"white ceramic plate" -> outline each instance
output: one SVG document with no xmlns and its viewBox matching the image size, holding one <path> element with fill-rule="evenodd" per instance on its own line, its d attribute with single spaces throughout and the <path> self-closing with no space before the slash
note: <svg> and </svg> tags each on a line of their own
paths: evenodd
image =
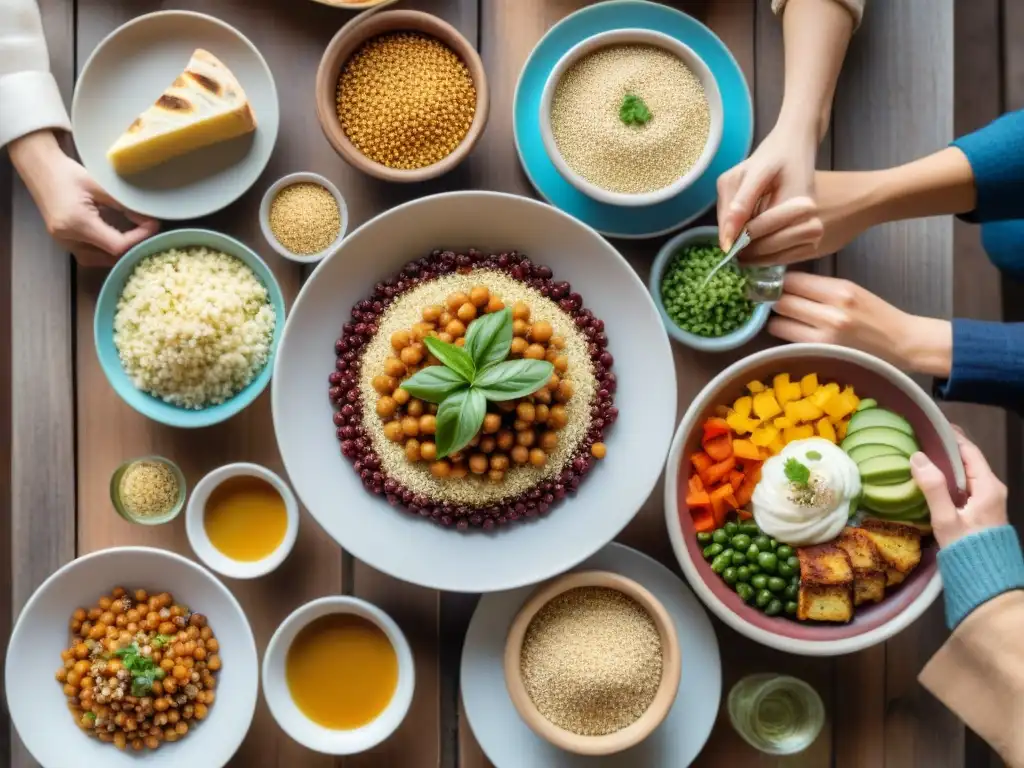
<svg viewBox="0 0 1024 768">
<path fill-rule="evenodd" d="M 688 766 L 702 749 L 714 725 L 721 696 L 721 664 L 717 640 L 711 622 L 696 598 L 670 570 L 638 551 L 612 543 L 582 564 L 581 569 L 609 570 L 635 580 L 654 594 L 674 619 L 681 650 L 681 677 L 677 698 L 665 720 L 646 740 L 625 752 L 603 757 L 586 757 L 563 752 L 538 736 L 520 719 L 508 695 L 503 676 L 503 657 L 506 639 L 512 620 L 532 591 L 532 587 L 482 597 L 467 631 L 461 662 L 461 692 L 470 726 L 488 758 L 498 768 L 676 768 Z"/>
<path fill-rule="evenodd" d="M 163 11 L 136 17 L 107 36 L 93 52 L 79 75 L 72 104 L 73 135 L 83 164 L 103 188 L 122 204 L 140 213 L 167 220 L 184 220 L 208 215 L 232 203 L 251 187 L 268 163 L 278 134 L 279 114 L 276 86 L 268 65 L 254 45 L 236 29 L 212 16 L 186 11 Z M 258 124 L 255 133 L 193 152 L 136 175 L 121 178 L 105 156 L 111 145 L 142 111 L 149 107 L 180 74 L 197 48 L 204 48 L 223 62 L 237 76 L 251 104 Z"/>
<path fill-rule="evenodd" d="M 437 589 L 466 592 L 491 592 L 535 583 L 569 569 L 611 541 L 644 503 L 659 477 L 675 422 L 676 385 L 672 353 L 662 322 L 642 281 L 618 252 L 591 228 L 549 206 L 527 198 L 491 192 L 454 192 L 415 200 L 382 214 L 347 236 L 340 249 L 320 263 L 307 281 L 289 315 L 275 363 L 272 392 L 273 417 L 279 447 L 294 489 L 319 524 L 351 554 L 398 579 Z M 545 518 L 513 524 L 491 533 L 450 531 L 396 509 L 364 489 L 352 466 L 341 455 L 327 392 L 336 357 L 334 344 L 353 304 L 370 294 L 376 282 L 397 273 L 406 263 L 439 248 L 471 248 L 487 251 L 516 249 L 554 271 L 555 279 L 567 280 L 604 323 L 618 381 L 616 401 L 620 416 L 607 435 L 608 457 L 595 465 L 575 497 L 568 497 Z"/>
<path fill-rule="evenodd" d="M 7 704 L 16 730 L 33 757 L 46 768 L 66 768 L 70 765 L 135 768 L 143 763 L 149 768 L 179 768 L 185 766 L 219 768 L 227 763 L 238 748 L 250 727 L 257 699 L 259 671 L 254 637 L 242 608 L 226 587 L 207 570 L 179 555 L 164 550 L 142 547 L 119 547 L 85 555 L 59 569 L 39 587 L 23 608 L 11 636 L 5 667 Z M 217 674 L 216 700 L 210 707 L 208 718 L 190 730 L 184 739 L 138 756 L 130 748 L 126 753 L 83 734 L 68 711 L 62 688 L 53 678 L 70 639 L 68 624 L 72 612 L 79 607 L 88 608 L 115 587 L 171 592 L 176 601 L 206 615 L 221 648 L 222 668 Z"/>
</svg>

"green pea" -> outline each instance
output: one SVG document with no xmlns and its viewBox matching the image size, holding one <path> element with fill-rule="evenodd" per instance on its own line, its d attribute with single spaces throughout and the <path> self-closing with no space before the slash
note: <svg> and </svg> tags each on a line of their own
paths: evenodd
<svg viewBox="0 0 1024 768">
<path fill-rule="evenodd" d="M 721 556 L 725 557 L 729 559 L 731 565 L 731 559 L 735 553 L 732 548 L 725 548 L 721 554 Z"/>
<path fill-rule="evenodd" d="M 748 559 L 747 567 L 749 568 L 751 574 L 757 574 L 761 572 L 761 568 L 755 562 L 749 561 L 749 557 Z"/>
<path fill-rule="evenodd" d="M 755 589 L 745 582 L 739 581 L 735 587 L 737 593 L 744 602 L 750 602 L 755 594 Z"/>
<path fill-rule="evenodd" d="M 798 608 L 798 603 L 791 601 L 786 601 L 784 608 L 786 614 L 791 616 L 796 615 Z"/>
<path fill-rule="evenodd" d="M 745 534 L 752 537 L 761 534 L 760 530 L 757 525 L 753 520 L 746 520 L 740 524 L 740 531 Z"/>
<path fill-rule="evenodd" d="M 760 553 L 760 549 L 757 545 L 752 543 L 747 549 L 746 554 L 749 560 L 755 561 Z"/>
<path fill-rule="evenodd" d="M 780 560 L 787 559 L 795 554 L 791 546 L 785 545 L 781 545 L 776 549 L 776 553 Z"/>
<path fill-rule="evenodd" d="M 737 568 L 737 577 L 740 582 L 748 582 L 752 576 L 748 567 L 744 565 Z"/>
<path fill-rule="evenodd" d="M 763 574 L 757 574 L 751 577 L 750 582 L 753 587 L 759 590 L 766 589 L 768 584 L 768 577 Z"/>
<path fill-rule="evenodd" d="M 798 597 L 799 589 L 799 585 L 790 583 L 784 590 L 784 596 L 789 600 L 796 600 Z"/>
<path fill-rule="evenodd" d="M 787 562 L 782 562 L 780 561 L 778 565 L 777 570 L 778 575 L 786 579 L 791 578 L 794 574 L 794 569 L 789 566 Z"/>
<path fill-rule="evenodd" d="M 776 616 L 782 613 L 783 609 L 783 603 L 777 599 L 772 599 L 764 609 L 766 615 L 771 616 Z"/>
<path fill-rule="evenodd" d="M 721 554 L 714 558 L 711 565 L 711 570 L 717 574 L 721 574 L 728 566 L 729 568 L 730 559 Z"/>
<path fill-rule="evenodd" d="M 738 580 L 737 569 L 733 567 L 728 567 L 721 574 L 724 581 L 730 585 L 734 585 Z"/>
<path fill-rule="evenodd" d="M 760 534 L 753 539 L 753 543 L 762 551 L 767 551 L 771 549 L 771 539 L 764 534 Z"/>
<path fill-rule="evenodd" d="M 725 523 L 724 529 L 727 535 L 731 537 L 736 535 L 738 531 L 738 527 L 736 523 L 732 521 Z"/>
<path fill-rule="evenodd" d="M 785 580 L 777 576 L 769 577 L 767 583 L 768 589 L 774 593 L 778 593 L 783 592 L 787 585 Z"/>
<path fill-rule="evenodd" d="M 746 551 L 749 547 L 751 543 L 751 536 L 741 533 L 734 536 L 731 541 L 731 546 L 738 551 Z"/>
<path fill-rule="evenodd" d="M 729 542 L 730 537 L 724 529 L 721 528 L 714 531 L 712 535 L 713 542 L 719 544 L 724 545 Z"/>
<path fill-rule="evenodd" d="M 699 532 L 696 537 L 698 542 L 703 545 L 711 544 L 712 540 L 712 534 L 708 532 Z"/>
<path fill-rule="evenodd" d="M 703 555 L 705 559 L 711 559 L 720 554 L 724 548 L 720 543 L 712 543 L 703 549 Z"/>
<path fill-rule="evenodd" d="M 774 574 L 777 568 L 778 559 L 774 552 L 766 552 L 762 551 L 758 556 L 757 561 L 759 566 L 765 571 Z"/>
<path fill-rule="evenodd" d="M 772 593 L 766 589 L 763 589 L 758 592 L 754 603 L 760 608 L 765 608 L 775 599 Z"/>
<path fill-rule="evenodd" d="M 793 568 L 798 570 L 800 566 L 800 562 L 798 557 L 794 556 L 789 556 L 786 561 L 789 566 Z"/>
<path fill-rule="evenodd" d="M 779 545 L 778 541 L 776 539 L 772 538 L 770 540 L 770 546 L 773 551 L 776 550 Z"/>
<path fill-rule="evenodd" d="M 732 556 L 732 564 L 736 566 L 743 565 L 747 563 L 747 559 L 745 554 L 741 552 L 734 552 Z"/>
</svg>

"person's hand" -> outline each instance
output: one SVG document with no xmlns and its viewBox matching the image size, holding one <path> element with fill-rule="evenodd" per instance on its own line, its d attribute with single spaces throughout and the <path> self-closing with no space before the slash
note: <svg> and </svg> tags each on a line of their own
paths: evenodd
<svg viewBox="0 0 1024 768">
<path fill-rule="evenodd" d="M 127 210 L 103 190 L 82 166 L 62 151 L 52 134 L 43 132 L 18 139 L 10 145 L 11 158 L 33 197 L 52 236 L 71 252 L 82 267 L 110 266 L 131 247 L 159 231 L 159 222 Z M 123 232 L 101 218 L 101 206 L 119 212 L 136 226 Z"/>
<path fill-rule="evenodd" d="M 952 358 L 952 329 L 948 321 L 911 315 L 893 306 L 867 290 L 847 280 L 799 272 L 788 272 L 784 280 L 784 294 L 773 308 L 776 315 L 769 322 L 768 329 L 771 334 L 786 341 L 836 344 L 856 348 L 887 360 L 900 368 L 940 377 L 949 377 Z"/>
<path fill-rule="evenodd" d="M 969 498 L 965 505 L 958 509 L 951 498 L 944 475 L 923 453 L 915 453 L 911 458 L 911 471 L 915 481 L 921 489 L 928 504 L 935 537 L 941 547 L 946 547 L 969 534 L 1008 524 L 1006 486 L 996 477 L 979 448 L 956 429 L 957 440 L 966 471 Z"/>
</svg>

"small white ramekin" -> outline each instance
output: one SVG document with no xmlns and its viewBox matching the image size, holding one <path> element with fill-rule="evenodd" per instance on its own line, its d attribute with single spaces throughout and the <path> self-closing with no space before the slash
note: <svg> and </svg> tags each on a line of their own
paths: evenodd
<svg viewBox="0 0 1024 768">
<path fill-rule="evenodd" d="M 281 256 L 292 261 L 305 264 L 316 264 L 338 249 L 347 232 L 348 220 L 347 204 L 337 187 L 330 181 L 321 175 L 310 172 L 298 172 L 284 176 L 269 187 L 262 199 L 259 212 L 260 227 L 267 242 Z M 337 238 L 326 249 L 314 254 L 304 255 L 291 252 L 278 241 L 271 228 L 269 219 L 271 204 L 282 189 L 298 183 L 311 183 L 320 185 L 329 191 L 335 199 L 339 208 L 340 226 Z"/>
<path fill-rule="evenodd" d="M 354 597 L 329 596 L 306 603 L 287 617 L 271 638 L 264 656 L 262 670 L 263 693 L 273 716 L 281 728 L 295 741 L 312 750 L 330 755 L 352 755 L 369 750 L 389 737 L 403 721 L 411 704 L 415 683 L 415 671 L 412 653 L 406 637 L 392 618 L 375 605 Z M 392 645 L 398 659 L 398 683 L 392 699 L 378 717 L 367 725 L 351 730 L 329 729 L 310 720 L 296 705 L 291 695 L 286 678 L 286 662 L 289 649 L 300 631 L 314 620 L 330 614 L 352 614 L 372 622 L 383 631 Z"/>
<path fill-rule="evenodd" d="M 299 522 L 298 503 L 291 489 L 277 474 L 262 466 L 249 463 L 233 463 L 216 469 L 207 474 L 196 486 L 192 493 L 186 512 L 186 533 L 193 551 L 206 566 L 225 576 L 238 579 L 257 578 L 273 571 L 284 561 L 293 548 L 297 537 Z M 213 545 L 206 532 L 204 521 L 206 505 L 212 492 L 226 480 L 240 476 L 257 477 L 269 483 L 282 497 L 287 515 L 287 526 L 284 538 L 277 548 L 265 558 L 255 561 L 239 561 L 226 556 Z"/>
<path fill-rule="evenodd" d="M 721 142 L 724 118 L 722 98 L 713 73 L 701 57 L 688 46 L 668 35 L 648 29 L 631 28 L 614 30 L 594 35 L 582 41 L 566 52 L 553 68 L 545 84 L 540 103 L 539 126 L 546 153 L 561 175 L 582 193 L 597 201 L 613 205 L 631 207 L 649 206 L 671 199 L 689 187 L 703 175 L 717 152 Z M 651 192 L 630 194 L 611 191 L 600 187 L 588 181 L 569 167 L 558 148 L 551 125 L 551 108 L 555 90 L 563 75 L 580 60 L 599 49 L 615 45 L 652 45 L 663 49 L 680 58 L 702 83 L 709 107 L 710 117 L 709 135 L 702 153 L 692 167 L 682 176 L 669 185 Z"/>
</svg>

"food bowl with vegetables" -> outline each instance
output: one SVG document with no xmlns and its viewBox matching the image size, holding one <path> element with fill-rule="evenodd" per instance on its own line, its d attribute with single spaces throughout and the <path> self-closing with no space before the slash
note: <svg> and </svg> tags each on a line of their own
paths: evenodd
<svg viewBox="0 0 1024 768">
<path fill-rule="evenodd" d="M 772 310 L 769 304 L 752 302 L 746 297 L 747 277 L 735 264 L 727 264 L 708 279 L 709 274 L 725 255 L 718 246 L 718 229 L 712 225 L 688 229 L 669 240 L 658 253 L 652 266 L 648 286 L 669 336 L 686 346 L 705 352 L 723 352 L 738 348 L 752 340 L 765 326 Z"/>
<path fill-rule="evenodd" d="M 7 699 L 13 723 L 28 751 L 43 766 L 65 765 L 72 753 L 80 764 L 126 768 L 142 761 L 151 766 L 199 765 L 219 768 L 230 760 L 249 730 L 257 699 L 259 670 L 253 634 L 243 610 L 229 590 L 206 569 L 175 553 L 144 547 L 116 547 L 85 555 L 60 568 L 37 589 L 20 613 L 10 639 L 5 668 Z"/>
<path fill-rule="evenodd" d="M 713 379 L 693 401 L 677 431 L 668 460 L 665 504 L 670 540 L 683 571 L 696 593 L 721 620 L 751 639 L 786 652 L 825 656 L 854 652 L 887 640 L 921 616 L 941 591 L 928 507 L 910 472 L 909 456 L 921 450 L 944 471 L 954 492 L 965 487 L 965 473 L 951 426 L 931 398 L 904 373 L 869 354 L 832 345 L 797 344 L 765 350 L 738 361 Z"/>
</svg>

